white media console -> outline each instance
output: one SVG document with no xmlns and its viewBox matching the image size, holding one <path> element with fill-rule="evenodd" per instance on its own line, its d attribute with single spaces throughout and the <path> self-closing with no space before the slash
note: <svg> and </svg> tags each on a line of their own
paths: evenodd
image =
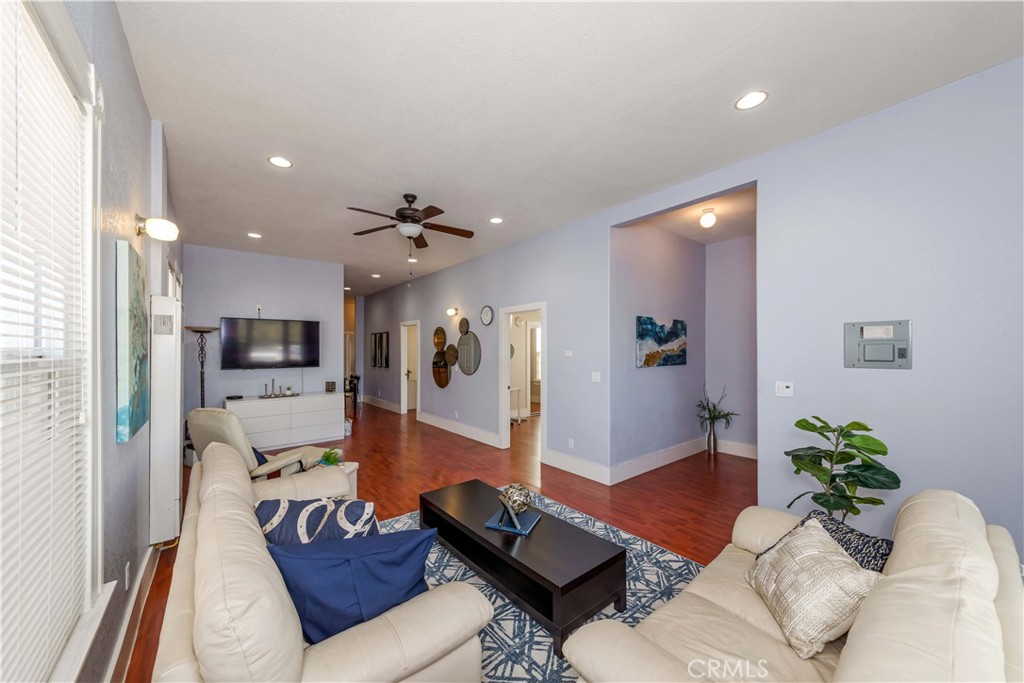
<svg viewBox="0 0 1024 683">
<path fill-rule="evenodd" d="M 225 401 L 225 407 L 240 417 L 247 435 L 253 446 L 260 449 L 300 445 L 344 438 L 345 408 L 345 398 L 343 392 L 331 393 L 305 393 L 299 396 L 267 398 L 250 397 Z"/>
</svg>

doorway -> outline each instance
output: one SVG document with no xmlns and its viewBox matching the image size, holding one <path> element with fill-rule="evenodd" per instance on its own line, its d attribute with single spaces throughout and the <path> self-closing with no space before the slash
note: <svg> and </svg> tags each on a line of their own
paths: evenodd
<svg viewBox="0 0 1024 683">
<path fill-rule="evenodd" d="M 400 414 L 405 414 L 411 410 L 417 410 L 420 403 L 420 384 L 419 379 L 421 362 L 419 344 L 419 336 L 420 322 L 416 321 L 403 321 L 400 325 L 400 367 L 401 371 L 400 380 L 401 384 L 400 397 Z"/>
<path fill-rule="evenodd" d="M 547 441 L 546 413 L 542 408 L 547 402 L 549 384 L 545 369 L 547 365 L 547 346 L 544 335 L 547 323 L 546 301 L 500 308 L 497 318 L 499 329 L 499 378 L 498 385 L 499 399 L 498 424 L 499 448 L 512 450 L 511 456 L 533 459 L 539 467 Z M 537 401 L 533 400 L 535 390 Z"/>
</svg>

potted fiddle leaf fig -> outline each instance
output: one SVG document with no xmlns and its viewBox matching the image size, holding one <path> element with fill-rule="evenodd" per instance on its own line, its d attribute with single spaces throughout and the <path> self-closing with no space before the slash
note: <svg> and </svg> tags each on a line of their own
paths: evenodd
<svg viewBox="0 0 1024 683">
<path fill-rule="evenodd" d="M 802 497 L 811 494 L 812 500 L 832 516 L 839 510 L 844 522 L 848 514 L 860 515 L 862 505 L 880 506 L 885 502 L 879 498 L 861 495 L 861 489 L 894 490 L 900 487 L 901 481 L 898 475 L 876 459 L 889 453 L 887 447 L 881 440 L 862 432 L 873 431 L 865 423 L 857 421 L 833 426 L 818 416 L 812 416 L 813 421 L 802 417 L 794 423 L 798 429 L 817 434 L 828 443 L 828 447 L 808 446 L 784 452 L 794 465 L 796 474 L 803 472 L 810 474 L 822 487 L 821 491 L 808 490 L 800 494 L 789 503 L 787 509 Z"/>
</svg>

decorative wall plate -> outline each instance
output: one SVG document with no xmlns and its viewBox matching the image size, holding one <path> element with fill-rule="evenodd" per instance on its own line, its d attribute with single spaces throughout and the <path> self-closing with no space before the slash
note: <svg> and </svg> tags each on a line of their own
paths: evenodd
<svg viewBox="0 0 1024 683">
<path fill-rule="evenodd" d="M 493 310 L 491 306 L 485 305 L 481 310 L 480 316 L 482 324 L 486 326 L 490 325 L 493 320 Z"/>
</svg>

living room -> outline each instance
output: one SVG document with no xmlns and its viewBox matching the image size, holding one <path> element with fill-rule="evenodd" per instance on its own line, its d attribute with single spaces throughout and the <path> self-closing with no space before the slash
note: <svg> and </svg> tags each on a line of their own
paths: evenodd
<svg viewBox="0 0 1024 683">
<path fill-rule="evenodd" d="M 865 420 L 886 443 L 902 484 L 852 523 L 859 531 L 890 537 L 902 503 L 925 489 L 952 489 L 975 502 L 987 523 L 1007 528 L 1018 550 L 1024 547 L 1022 288 L 1024 70 L 1020 3 L 806 6 L 552 7 L 381 7 L 301 4 L 286 22 L 287 7 L 98 2 L 56 4 L 67 16 L 39 20 L 64 31 L 53 43 L 68 63 L 84 59 L 102 88 L 102 144 L 97 146 L 99 219 L 92 240 L 95 375 L 85 508 L 90 519 L 83 552 L 91 629 L 68 679 L 122 678 L 159 553 L 150 543 L 150 427 L 123 443 L 115 440 L 117 371 L 115 245 L 121 239 L 143 258 L 152 295 L 174 295 L 165 265 L 175 266 L 187 325 L 217 325 L 222 317 L 319 320 L 321 367 L 267 371 L 221 370 L 215 332 L 205 370 L 206 406 L 220 407 L 229 395 L 260 396 L 269 381 L 313 394 L 346 373 L 344 298 L 355 303 L 355 371 L 364 403 L 354 425 L 449 438 L 493 486 L 525 481 L 539 494 L 566 504 L 572 487 L 614 501 L 618 486 L 703 457 L 705 438 L 693 411 L 705 383 L 714 400 L 721 388 L 755 443 L 734 462 L 751 468 L 757 494 L 743 503 L 781 510 L 808 485 L 783 452 L 806 444 L 794 421 L 816 414 L 833 421 Z M 677 287 L 657 289 L 686 270 L 642 255 L 635 220 L 756 186 L 756 383 L 753 412 L 695 356 L 683 367 L 637 368 L 635 320 L 641 314 L 685 320 L 694 350 L 705 345 L 705 298 L 691 311 Z M 351 90 L 347 108 L 316 104 L 323 81 L 302 84 L 303 58 L 288 65 L 305 98 L 265 90 L 257 67 L 229 87 L 234 42 L 264 52 L 274 24 L 291 27 L 299 43 L 351 23 L 336 62 L 397 84 L 392 100 L 372 101 Z M 503 354 L 515 311 L 543 307 L 543 391 L 536 484 L 500 461 L 513 434 Z M 526 35 L 531 49 L 502 73 L 510 96 L 484 105 L 465 95 L 471 85 L 394 45 L 370 41 L 419 21 L 443 44 L 469 26 L 480 31 L 447 66 L 459 73 L 489 39 L 511 50 Z M 913 321 L 913 367 L 893 372 L 844 367 L 844 325 L 852 322 Z M 388 232 L 351 238 L 378 219 L 345 210 L 349 205 L 392 213 L 409 190 L 448 212 L 438 220 L 477 231 L 473 241 L 429 231 L 430 249 L 418 249 Z M 457 344 L 462 317 L 481 343 L 480 366 L 472 375 L 453 369 L 450 386 L 438 388 L 429 372 L 436 326 Z M 420 383 L 415 416 L 394 415 L 405 382 L 398 348 L 402 322 L 420 321 Z M 200 405 L 196 336 L 185 334 L 185 411 Z M 248 158 L 221 155 L 233 128 L 259 127 L 242 109 L 265 121 Z M 178 240 L 164 243 L 137 233 L 135 215 L 172 219 L 181 228 Z M 373 367 L 369 346 L 377 332 L 390 333 L 390 367 Z M 463 120 L 441 117 L 433 87 L 469 107 Z M 756 87 L 770 92 L 762 107 L 738 112 L 735 99 Z M 368 460 L 360 468 L 360 491 L 387 491 Z M 694 45 L 682 57 L 667 39 L 674 30 Z M 218 46 L 206 40 L 211 30 L 238 22 Z M 788 54 L 761 41 L 806 40 Z M 272 153 L 293 159 L 291 171 L 268 166 Z M 634 11 L 635 41 L 616 30 Z M 572 119 L 595 143 L 575 146 Z M 526 149 L 508 143 L 525 131 L 536 139 Z M 448 160 L 430 136 L 456 143 Z M 547 60 L 564 60 L 565 70 L 550 78 Z M 636 66 L 612 69 L 633 48 Z M 676 505 L 670 498 L 648 501 L 655 511 Z M 731 47 L 760 61 L 722 57 Z M 836 33 L 808 35 L 800 22 Z M 18 548 L 4 532 L 4 559 Z M 738 453 L 723 447 L 723 470 Z M 361 458 L 339 439 L 347 458 Z"/>
</svg>

